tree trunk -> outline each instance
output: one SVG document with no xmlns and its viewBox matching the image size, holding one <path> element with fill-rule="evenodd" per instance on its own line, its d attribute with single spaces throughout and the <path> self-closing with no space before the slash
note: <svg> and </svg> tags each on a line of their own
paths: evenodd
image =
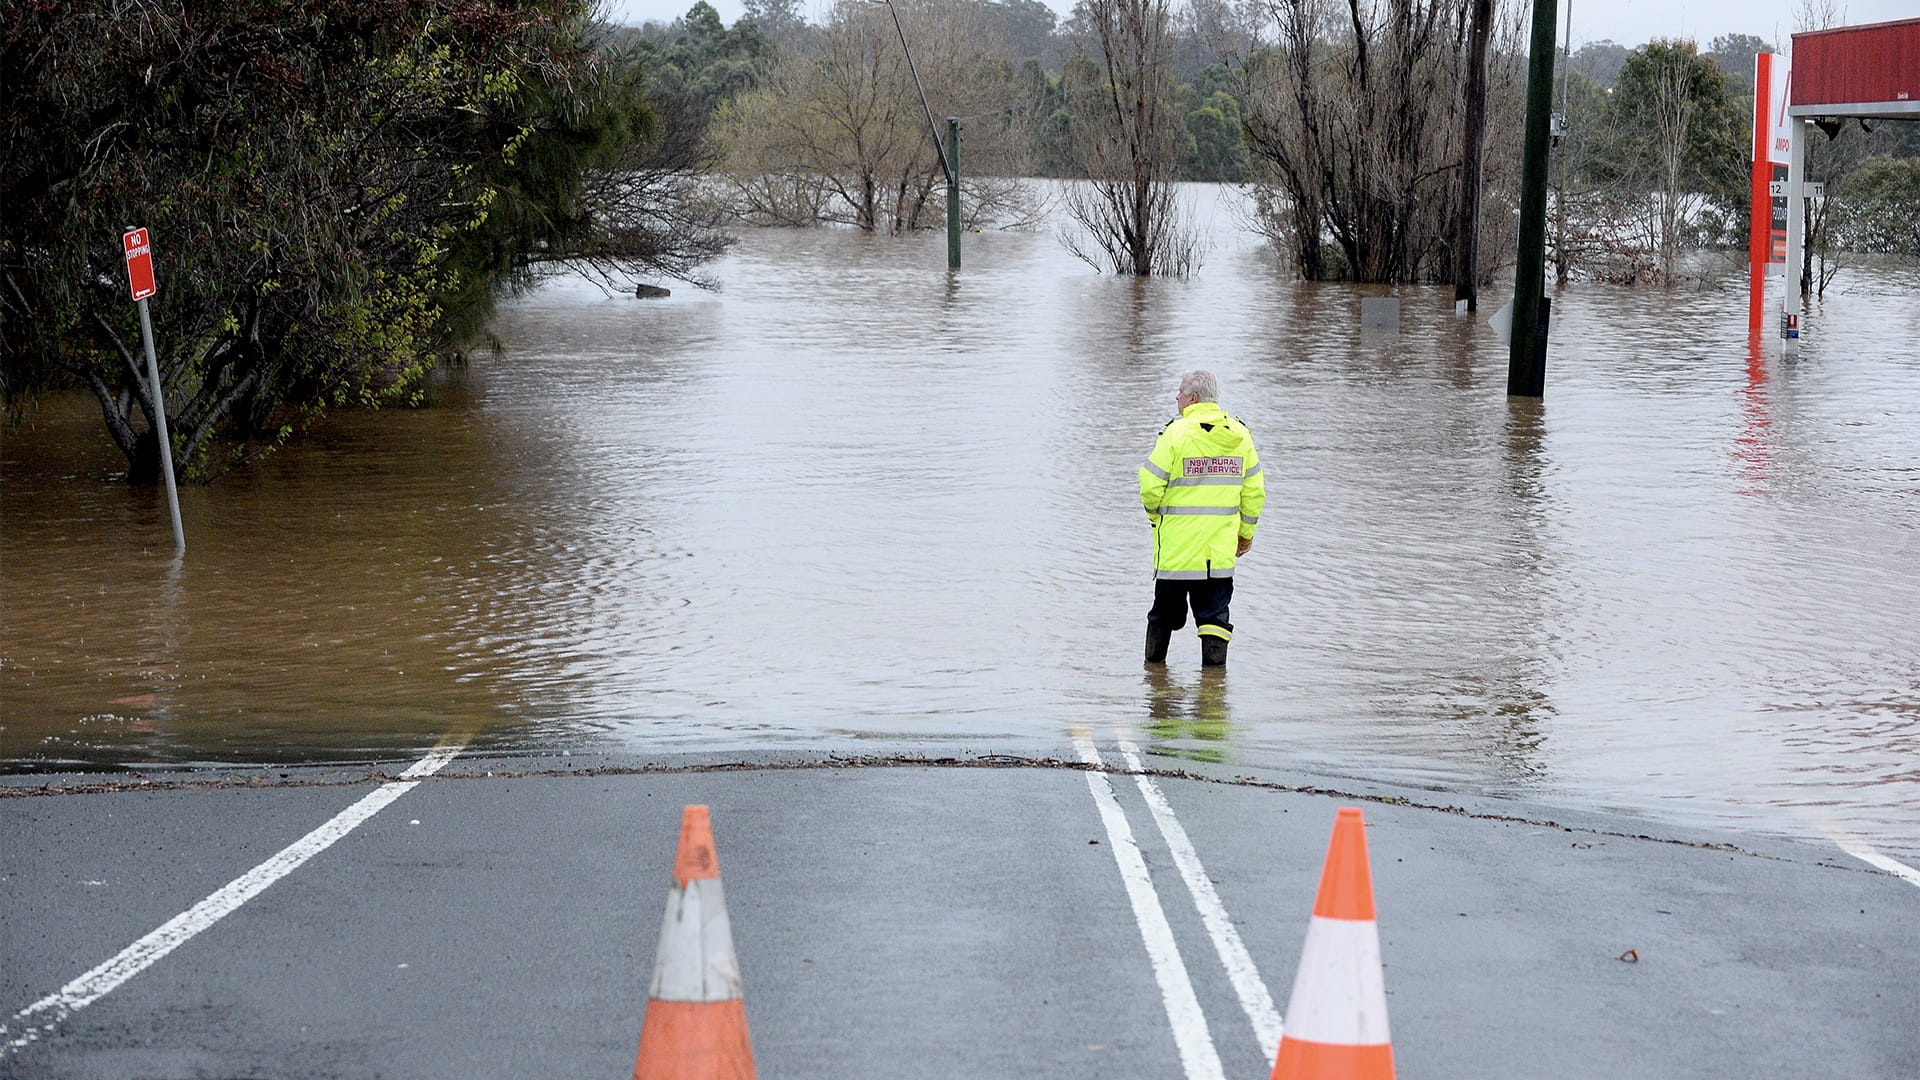
<svg viewBox="0 0 1920 1080">
<path fill-rule="evenodd" d="M 1493 0 L 1474 0 L 1472 9 L 1465 107 L 1465 142 L 1462 154 L 1460 213 L 1456 237 L 1455 300 L 1466 302 L 1469 312 L 1477 309 L 1479 215 L 1486 127 L 1487 58 L 1493 12 Z"/>
<path fill-rule="evenodd" d="M 1809 297 L 1813 292 L 1814 273 L 1813 266 L 1817 241 L 1817 233 L 1821 223 L 1815 213 L 1814 199 L 1803 199 L 1802 266 L 1798 269 L 1799 277 L 1799 296 L 1804 299 Z"/>
</svg>

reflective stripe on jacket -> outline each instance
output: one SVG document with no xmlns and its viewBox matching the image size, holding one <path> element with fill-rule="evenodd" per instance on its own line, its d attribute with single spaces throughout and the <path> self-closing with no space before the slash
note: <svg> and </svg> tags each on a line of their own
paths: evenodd
<svg viewBox="0 0 1920 1080">
<path fill-rule="evenodd" d="M 1227 415 L 1214 402 L 1197 402 L 1162 430 L 1147 462 L 1138 470 L 1141 502 L 1155 528 L 1155 577 L 1161 579 L 1198 579 L 1232 577 L 1238 538 L 1253 538 L 1265 498 L 1263 470 L 1250 433 L 1243 423 Z"/>
</svg>

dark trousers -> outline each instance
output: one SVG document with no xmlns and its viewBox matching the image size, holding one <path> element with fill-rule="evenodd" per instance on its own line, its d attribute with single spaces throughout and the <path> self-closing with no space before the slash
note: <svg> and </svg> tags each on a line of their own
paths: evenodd
<svg viewBox="0 0 1920 1080">
<path fill-rule="evenodd" d="M 1230 638 L 1232 625 L 1229 619 L 1229 608 L 1233 587 L 1232 578 L 1210 578 L 1195 580 L 1155 580 L 1154 604 L 1148 616 L 1149 631 L 1169 634 L 1185 626 L 1189 605 L 1200 634 Z"/>
</svg>

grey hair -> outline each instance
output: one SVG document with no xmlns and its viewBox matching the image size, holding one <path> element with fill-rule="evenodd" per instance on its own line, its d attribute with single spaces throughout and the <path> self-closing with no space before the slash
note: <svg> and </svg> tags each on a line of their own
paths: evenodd
<svg viewBox="0 0 1920 1080">
<path fill-rule="evenodd" d="M 1194 395 L 1201 401 L 1217 402 L 1219 393 L 1218 379 L 1212 372 L 1204 370 L 1193 370 L 1183 374 L 1178 391 L 1183 395 Z"/>
</svg>

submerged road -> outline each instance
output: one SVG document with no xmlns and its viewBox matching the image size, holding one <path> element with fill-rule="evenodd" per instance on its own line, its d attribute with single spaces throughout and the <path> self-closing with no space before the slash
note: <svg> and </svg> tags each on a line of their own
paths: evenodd
<svg viewBox="0 0 1920 1080">
<path fill-rule="evenodd" d="M 448 751 L 381 770 L 314 767 L 5 779 L 0 804 L 0 1077 L 40 1078 L 630 1076 L 683 804 L 710 805 L 758 1067 L 762 1077 L 1266 1077 L 1337 806 L 1361 805 L 1366 815 L 1395 1057 L 1402 1077 L 1914 1077 L 1920 1048 L 1920 876 L 1830 847 L 1653 830 L 1647 823 L 1501 801 L 1454 807 L 1447 796 L 1368 785 L 1327 793 L 1291 779 L 1141 757 L 1128 743 L 1094 735 L 1047 758 L 478 759 Z"/>
</svg>

